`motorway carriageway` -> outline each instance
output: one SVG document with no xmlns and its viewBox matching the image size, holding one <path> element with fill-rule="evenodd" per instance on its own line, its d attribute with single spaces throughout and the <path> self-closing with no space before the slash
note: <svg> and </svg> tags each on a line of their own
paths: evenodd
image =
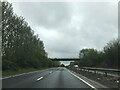
<svg viewBox="0 0 120 90">
<path fill-rule="evenodd" d="M 88 90 L 95 89 L 95 87 L 94 87 L 76 75 L 69 70 L 63 67 L 59 67 L 55 68 L 52 68 L 44 70 L 42 70 L 35 72 L 23 74 L 12 77 L 4 78 L 2 80 L 2 86 L 3 90 L 5 88 L 85 88 L 85 90 L 87 89 Z"/>
</svg>

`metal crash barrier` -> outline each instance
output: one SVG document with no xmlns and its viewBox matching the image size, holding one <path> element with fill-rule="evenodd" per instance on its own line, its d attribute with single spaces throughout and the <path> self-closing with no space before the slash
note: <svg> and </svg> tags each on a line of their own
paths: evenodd
<svg viewBox="0 0 120 90">
<path fill-rule="evenodd" d="M 96 73 L 100 74 L 104 74 L 107 78 L 107 76 L 112 76 L 120 78 L 120 69 L 113 69 L 99 68 L 87 67 L 83 67 L 78 70 L 80 70 L 90 72 L 92 72 L 96 74 Z"/>
</svg>

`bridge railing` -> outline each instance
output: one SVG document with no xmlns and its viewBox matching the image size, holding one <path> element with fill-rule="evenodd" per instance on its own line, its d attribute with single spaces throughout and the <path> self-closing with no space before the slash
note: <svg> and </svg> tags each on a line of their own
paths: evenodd
<svg viewBox="0 0 120 90">
<path fill-rule="evenodd" d="M 79 61 L 81 59 L 77 58 L 49 58 L 50 60 L 55 61 Z"/>
<path fill-rule="evenodd" d="M 78 70 L 80 70 L 90 72 L 92 72 L 96 74 L 96 73 L 103 74 L 107 77 L 108 76 L 112 76 L 120 78 L 120 69 L 111 69 L 103 68 L 99 68 L 87 67 L 83 67 Z"/>
</svg>

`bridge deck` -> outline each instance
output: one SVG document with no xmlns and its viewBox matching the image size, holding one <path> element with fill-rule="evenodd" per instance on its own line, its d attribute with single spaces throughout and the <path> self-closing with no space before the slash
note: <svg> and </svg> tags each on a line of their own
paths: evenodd
<svg viewBox="0 0 120 90">
<path fill-rule="evenodd" d="M 49 58 L 53 61 L 79 61 L 81 59 L 77 58 Z"/>
</svg>

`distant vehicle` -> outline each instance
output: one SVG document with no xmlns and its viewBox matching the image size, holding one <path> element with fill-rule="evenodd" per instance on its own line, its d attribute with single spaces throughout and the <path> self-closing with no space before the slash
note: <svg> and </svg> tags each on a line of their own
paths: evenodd
<svg viewBox="0 0 120 90">
<path fill-rule="evenodd" d="M 75 68 L 79 68 L 79 66 L 78 65 L 74 65 Z"/>
</svg>

